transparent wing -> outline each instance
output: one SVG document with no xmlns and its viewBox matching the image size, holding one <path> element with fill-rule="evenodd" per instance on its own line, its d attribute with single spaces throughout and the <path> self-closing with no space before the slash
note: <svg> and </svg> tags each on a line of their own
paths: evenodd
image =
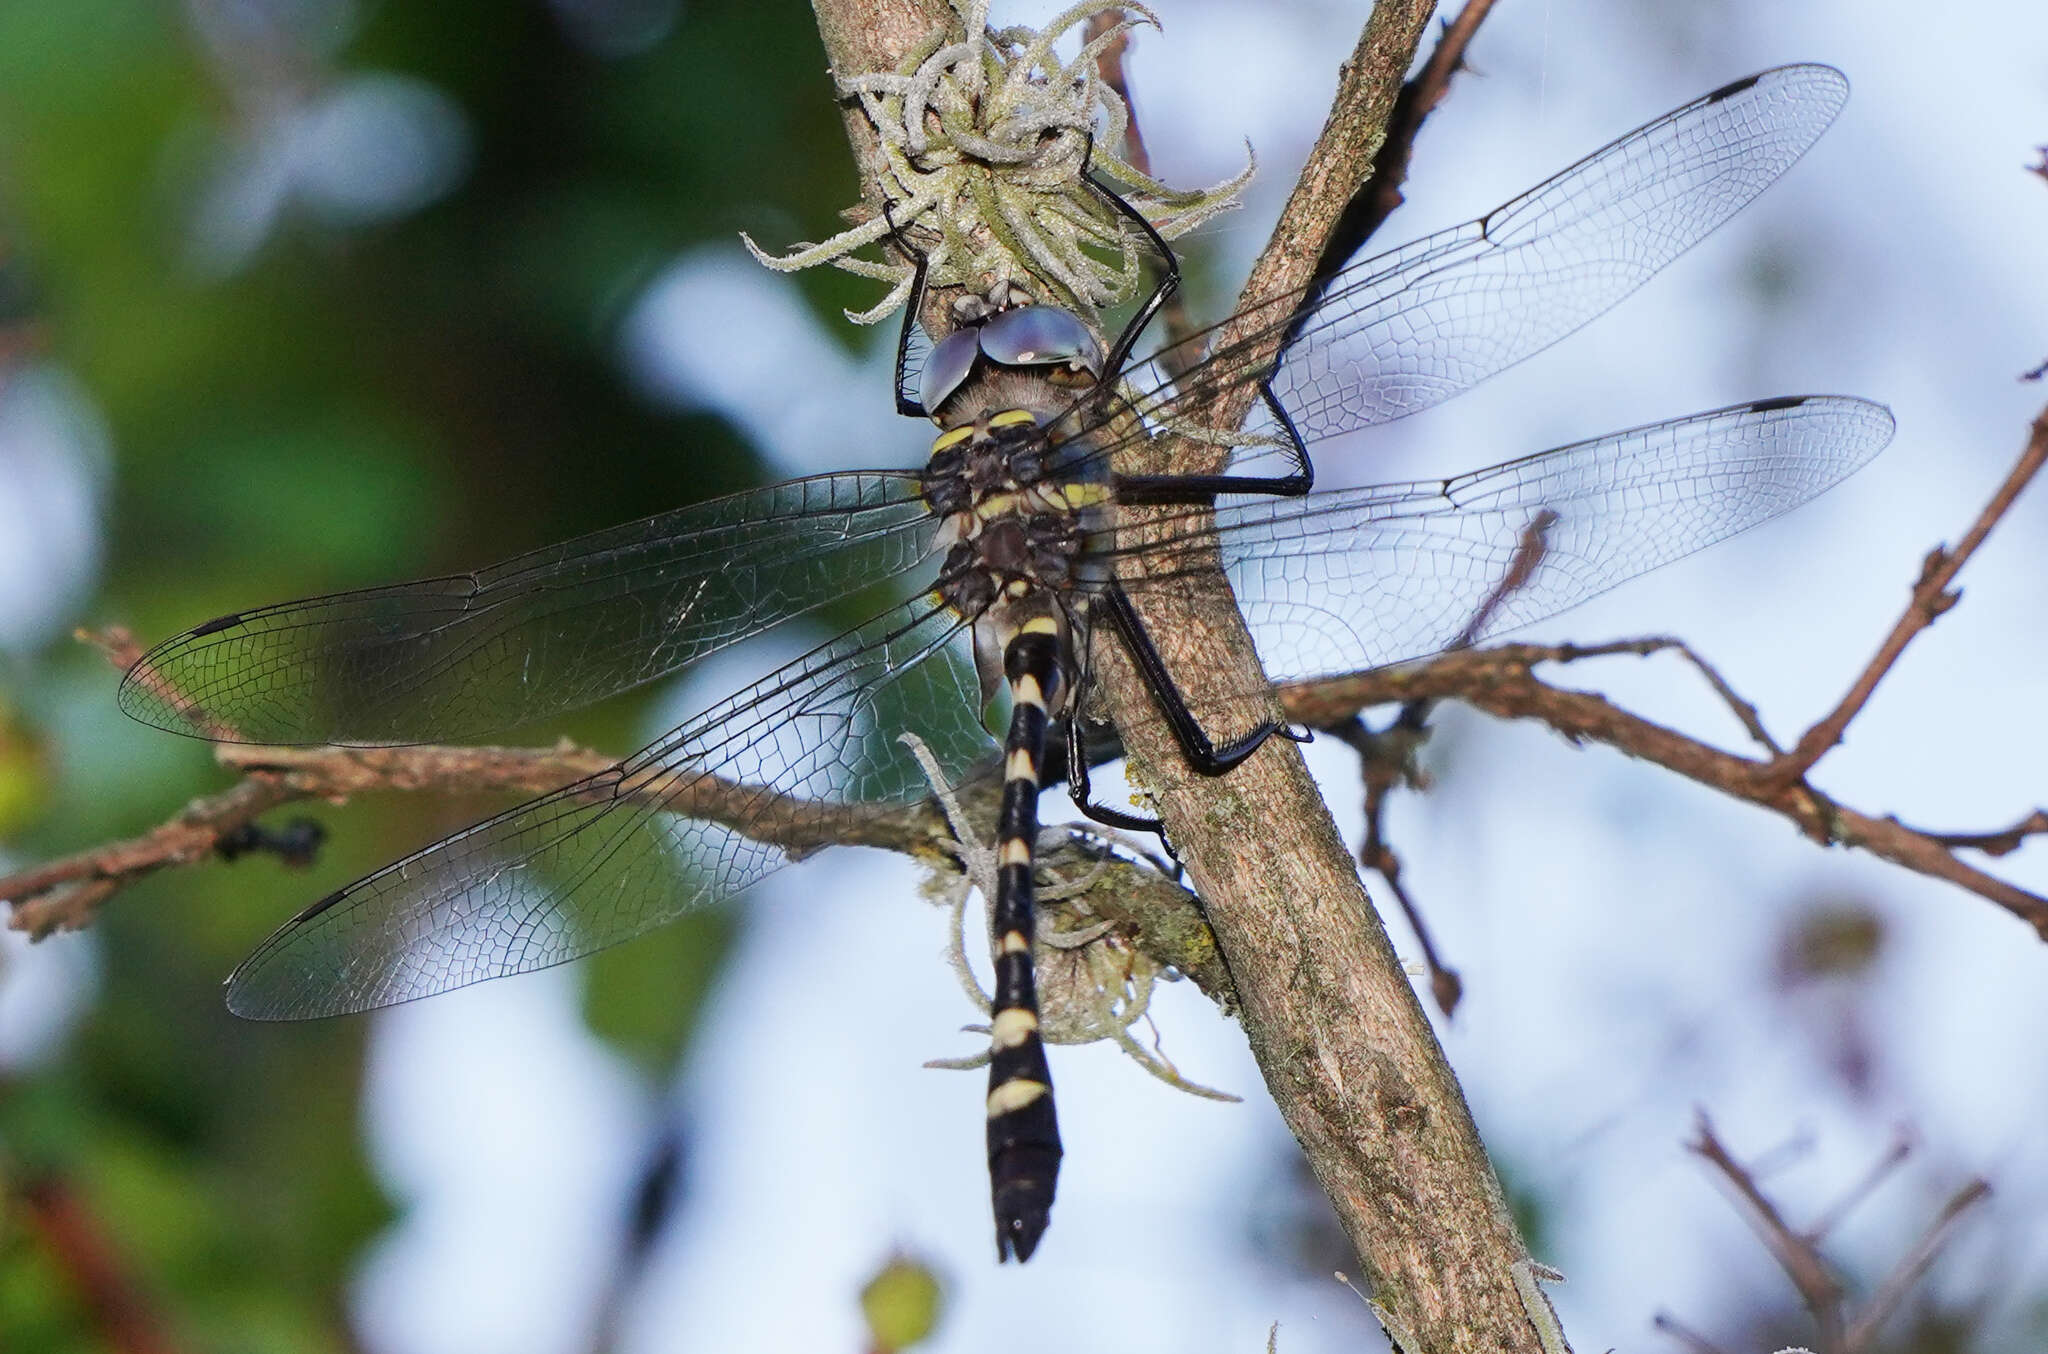
<svg viewBox="0 0 2048 1354">
<path fill-rule="evenodd" d="M 1304 317 L 1297 314 L 1301 291 L 1266 298 L 1235 319 L 1257 321 L 1248 337 L 1213 352 L 1178 378 L 1166 379 L 1153 364 L 1131 374 L 1134 403 L 1152 426 L 1267 374 L 1257 359 L 1277 332 L 1293 331 L 1271 379 L 1275 394 L 1305 442 L 1387 422 L 1432 407 L 1564 338 L 1618 303 L 1745 206 L 1787 170 L 1823 133 L 1847 100 L 1847 79 L 1829 66 L 1797 65 L 1769 70 L 1714 91 L 1641 127 L 1475 221 L 1344 266 Z M 1108 457 L 1138 434 L 1092 430 L 1090 457 Z M 1241 463 L 1264 454 L 1248 445 L 1237 456 Z M 1255 414 L 1255 430 L 1276 432 Z"/>
<path fill-rule="evenodd" d="M 750 886 L 796 856 L 825 843 L 855 840 L 876 805 L 902 804 L 928 794 L 931 786 L 897 735 L 913 729 L 926 741 L 949 780 L 959 780 L 997 748 L 978 720 L 978 684 L 958 619 L 922 598 L 886 613 L 732 696 L 617 766 L 459 832 L 322 900 L 275 933 L 228 979 L 228 1006 L 239 1015 L 261 1019 L 313 1018 L 387 1006 L 501 976 L 552 966 L 622 941 Z"/>
<path fill-rule="evenodd" d="M 1847 80 L 1829 66 L 1803 65 L 1774 69 L 1715 91 L 1634 131 L 1482 218 L 1344 268 L 1286 352 L 1275 374 L 1274 389 L 1302 436 L 1309 440 L 1385 422 L 1431 407 L 1552 344 L 1606 311 L 1735 214 L 1785 172 L 1822 134 L 1847 100 Z"/>
<path fill-rule="evenodd" d="M 915 476 L 864 471 L 804 479 L 651 517 L 530 553 L 477 572 L 307 599 L 223 616 L 156 646 L 135 665 L 120 687 L 121 708 L 145 724 L 219 740 L 266 744 L 420 742 L 471 737 L 583 705 L 646 682 L 794 615 L 910 569 L 927 556 L 936 527 L 920 498 Z"/>
<path fill-rule="evenodd" d="M 1539 513 L 1553 512 L 1532 573 L 1505 594 L 1475 637 L 1481 639 L 1557 614 L 1620 583 L 1768 520 L 1818 495 L 1873 458 L 1890 441 L 1894 422 L 1884 406 L 1851 397 L 1811 396 L 1762 401 L 1620 432 L 1445 480 L 1312 494 L 1304 499 L 1238 502 L 1218 510 L 1212 526 L 1190 516 L 1187 534 L 1168 544 L 1142 547 L 1152 559 L 1186 558 L 1192 568 L 1220 558 L 1250 625 L 1269 677 L 1281 683 L 1363 670 L 1432 654 L 1457 641 L 1504 583 Z"/>
</svg>

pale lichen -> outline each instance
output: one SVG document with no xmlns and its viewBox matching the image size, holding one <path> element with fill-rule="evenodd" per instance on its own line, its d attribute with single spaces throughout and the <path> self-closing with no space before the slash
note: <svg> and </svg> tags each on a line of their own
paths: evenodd
<svg viewBox="0 0 2048 1354">
<path fill-rule="evenodd" d="M 1037 844 L 1037 875 L 1053 875 L 1047 860 L 1069 847 L 1084 847 L 1088 863 L 1077 878 L 1045 878 L 1037 891 L 1038 930 L 1033 948 L 1042 1036 L 1048 1045 L 1079 1045 L 1108 1040 L 1150 1074 L 1178 1090 L 1203 1098 L 1234 1102 L 1240 1097 L 1188 1080 L 1165 1054 L 1148 1012 L 1156 984 L 1174 977 L 1115 925 L 1095 917 L 1086 900 L 1106 870 L 1119 861 L 1143 869 L 1144 853 L 1107 830 L 1064 825 L 1042 829 Z M 949 912 L 948 962 L 968 998 L 985 1018 L 993 1011 L 993 997 L 981 987 L 967 956 L 967 903 L 976 889 L 993 899 L 997 888 L 996 853 L 982 842 L 927 746 L 913 733 L 900 738 L 924 770 L 942 812 L 955 834 L 951 852 L 960 868 L 934 871 L 925 892 Z M 987 1066 L 991 1054 L 984 1048 L 967 1056 L 927 1060 L 927 1068 L 971 1070 Z M 1142 1022 L 1152 1034 L 1149 1047 L 1132 1032 Z M 987 1036 L 987 1024 L 968 1024 L 965 1031 Z"/>
<path fill-rule="evenodd" d="M 1160 26 L 1143 5 L 1080 0 L 1041 29 L 988 27 L 989 0 L 952 0 L 962 27 L 933 37 L 895 73 L 867 73 L 839 79 L 842 95 L 856 100 L 878 134 L 885 163 L 879 182 L 883 208 L 830 239 L 773 256 L 742 236 L 758 261 L 781 272 L 827 264 L 890 285 L 876 306 L 847 316 L 856 323 L 877 323 L 906 302 L 915 277 L 912 263 L 898 256 L 866 257 L 860 253 L 897 233 L 925 257 L 929 286 L 982 292 L 1002 283 L 1055 291 L 1048 299 L 1091 319 L 1135 294 L 1149 252 L 1142 232 L 1086 181 L 1091 175 L 1119 195 L 1166 239 L 1176 238 L 1233 205 L 1255 169 L 1249 153 L 1242 173 L 1207 190 L 1176 191 L 1141 172 L 1121 157 L 1130 115 L 1122 96 L 1099 75 L 1099 55 L 1136 25 Z M 1068 32 L 1097 15 L 1115 15 L 1069 62 L 1061 62 L 1052 49 Z"/>
</svg>

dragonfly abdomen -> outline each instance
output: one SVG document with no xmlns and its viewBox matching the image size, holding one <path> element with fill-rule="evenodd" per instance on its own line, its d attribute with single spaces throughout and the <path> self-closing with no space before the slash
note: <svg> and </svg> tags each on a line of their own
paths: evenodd
<svg viewBox="0 0 2048 1354">
<path fill-rule="evenodd" d="M 1039 1016 L 1032 951 L 1035 923 L 1033 868 L 1041 768 L 1051 723 L 1064 709 L 1084 607 L 1074 598 L 1100 570 L 1090 562 L 1109 503 L 1101 480 L 1059 475 L 1049 468 L 1040 406 L 1055 402 L 1046 381 L 1007 373 L 1013 379 L 998 393 L 980 376 L 952 401 L 956 413 L 973 406 L 974 415 L 938 437 L 923 478 L 925 500 L 946 523 L 948 551 L 934 592 L 939 600 L 972 625 L 983 701 L 1006 684 L 1013 700 L 1005 751 L 1005 781 L 997 830 L 998 870 L 991 919 L 995 965 L 986 1139 L 999 1259 L 1028 1260 L 1048 1224 L 1062 1151 Z"/>
<path fill-rule="evenodd" d="M 1027 620 L 1005 646 L 1004 667 L 1012 697 L 1012 713 L 1005 748 L 1005 781 L 998 826 L 998 876 L 991 922 L 995 953 L 995 996 L 992 1004 L 990 1077 L 987 1111 L 988 1150 L 999 1259 L 1028 1260 L 1049 1221 L 1061 1151 L 1046 1050 L 1040 1033 L 1032 950 L 1035 927 L 1034 861 L 1041 763 L 1052 713 L 1062 699 L 1062 634 L 1051 616 Z"/>
</svg>

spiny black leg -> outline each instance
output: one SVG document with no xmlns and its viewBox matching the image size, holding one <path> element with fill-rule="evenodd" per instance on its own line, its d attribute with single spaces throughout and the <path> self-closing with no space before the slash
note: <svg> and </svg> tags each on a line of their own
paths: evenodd
<svg viewBox="0 0 2048 1354">
<path fill-rule="evenodd" d="M 1293 474 L 1268 481 L 1286 487 L 1261 492 L 1271 492 L 1284 496 L 1306 495 L 1314 484 L 1314 469 L 1304 441 L 1293 420 L 1273 390 L 1269 377 L 1260 382 L 1260 397 L 1284 432 L 1295 462 L 1296 470 Z"/>
<path fill-rule="evenodd" d="M 895 224 L 886 200 L 882 206 L 891 237 L 898 250 L 913 261 L 914 275 L 897 345 L 894 367 L 896 409 L 899 414 L 914 418 L 926 418 L 927 412 L 920 402 L 910 396 L 906 370 L 913 331 L 918 326 L 925 294 L 927 261 L 924 253 L 910 245 L 908 239 Z"/>
<path fill-rule="evenodd" d="M 1120 503 L 1200 505 L 1223 493 L 1260 494 L 1291 498 L 1307 494 L 1313 486 L 1313 466 L 1297 428 L 1266 380 L 1260 383 L 1261 397 L 1284 432 L 1296 469 L 1285 476 L 1177 475 L 1118 476 L 1114 482 L 1115 496 Z"/>
<path fill-rule="evenodd" d="M 1104 367 L 1104 387 L 1110 387 L 1121 372 L 1135 343 L 1143 331 L 1181 285 L 1181 277 L 1176 254 L 1148 220 L 1113 190 L 1091 174 L 1086 176 L 1089 183 L 1111 206 L 1137 225 L 1153 246 L 1160 260 L 1161 276 L 1153 291 L 1125 325 L 1113 346 Z"/>
<path fill-rule="evenodd" d="M 1113 583 L 1103 594 L 1110 619 L 1129 649 L 1190 764 L 1202 775 L 1221 775 L 1231 770 L 1276 733 L 1296 741 L 1309 741 L 1310 733 L 1298 733 L 1275 721 L 1265 721 L 1243 736 L 1219 747 L 1206 733 L 1189 708 L 1123 588 Z"/>
<path fill-rule="evenodd" d="M 990 1077 L 987 1105 L 987 1143 L 999 1260 L 1028 1261 L 1048 1223 L 1061 1154 L 1049 1069 L 1040 1032 L 1032 953 L 1035 916 L 1033 862 L 1038 825 L 1039 766 L 1045 751 L 1051 708 L 1059 703 L 1062 675 L 1057 627 L 1049 617 L 1028 622 L 1006 647 L 1004 664 L 1014 703 L 1006 746 L 1005 779 L 998 828 L 998 877 L 991 921 L 995 945 L 995 995 L 992 1003 Z"/>
<path fill-rule="evenodd" d="M 1066 732 L 1066 779 L 1070 797 L 1081 812 L 1093 821 L 1126 831 L 1153 833 L 1165 840 L 1164 824 L 1158 820 L 1093 802 L 1090 781 L 1090 771 L 1080 717 L 1076 714 L 1068 720 Z"/>
<path fill-rule="evenodd" d="M 1066 782 L 1070 797 L 1080 811 L 1092 821 L 1125 831 L 1157 834 L 1165 845 L 1165 826 L 1158 820 L 1093 802 L 1090 777 L 1092 769 L 1085 736 L 1084 718 L 1077 702 L 1064 723 L 1063 753 L 1056 773 L 1042 767 L 1042 774 L 1054 775 Z M 1064 604 L 1070 633 L 1087 634 L 1088 627 L 1084 619 Z M 1075 688 L 1084 691 L 1090 684 L 1085 654 Z"/>
<path fill-rule="evenodd" d="M 1196 476 L 1128 476 L 1117 480 L 1119 501 L 1138 503 L 1197 503 L 1216 493 L 1244 493 L 1291 497 L 1307 494 L 1313 486 L 1313 466 L 1297 428 L 1271 388 L 1270 380 L 1260 381 L 1260 395 L 1285 435 L 1297 468 L 1289 475 L 1262 477 Z M 1091 174 L 1087 180 L 1115 209 L 1137 225 L 1152 244 L 1161 262 L 1162 274 L 1157 286 L 1122 329 L 1104 366 L 1103 390 L 1112 389 L 1141 333 L 1182 284 L 1176 253 L 1146 218 L 1117 193 Z"/>
</svg>

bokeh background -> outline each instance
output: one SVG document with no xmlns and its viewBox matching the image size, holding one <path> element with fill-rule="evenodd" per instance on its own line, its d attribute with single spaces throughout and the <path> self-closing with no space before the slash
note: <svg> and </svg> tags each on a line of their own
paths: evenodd
<svg viewBox="0 0 2048 1354">
<path fill-rule="evenodd" d="M 200 748 L 123 721 L 106 665 L 69 632 L 118 621 L 150 640 L 232 607 L 472 565 L 705 496 L 812 470 L 916 463 L 926 434 L 889 410 L 885 334 L 840 319 L 874 292 L 844 276 L 776 277 L 744 258 L 739 230 L 773 246 L 828 234 L 856 190 L 807 6 L 727 0 L 7 0 L 0 13 L 0 865 L 15 866 L 145 828 L 226 780 Z M 1103 1047 L 1054 1054 L 1070 1155 L 1049 1243 L 1023 1270 L 992 1264 L 976 1078 L 919 1065 L 972 1050 L 971 1011 L 940 958 L 945 928 L 903 860 L 844 850 L 785 873 L 744 900 L 588 962 L 357 1020 L 256 1028 L 225 1015 L 218 980 L 303 902 L 497 805 L 389 796 L 316 811 L 333 835 L 308 873 L 262 859 L 176 872 L 120 895 L 89 933 L 0 946 L 0 1346 L 19 1352 L 111 1350 L 46 1222 L 53 1198 L 104 1241 L 174 1351 L 859 1350 L 859 1288 L 900 1250 L 939 1278 L 946 1306 L 931 1349 L 1233 1350 L 1378 1348 L 1362 1302 L 1328 1276 L 1347 1259 L 1231 1024 L 1177 987 L 1157 1002 L 1163 1045 L 1187 1075 L 1246 1095 L 1236 1107 L 1178 1095 Z M 2031 932 L 1976 897 L 1798 839 L 1786 825 L 1612 754 L 1448 710 L 1426 755 L 1436 792 L 1396 804 L 1392 838 L 1469 996 L 1440 1030 L 1539 1255 L 1571 1278 L 1554 1296 L 1579 1349 L 1678 1348 L 1649 1324 L 1663 1310 L 1742 1352 L 1813 1340 L 1788 1286 L 1683 1144 L 1702 1105 L 1799 1222 L 1836 1200 L 1903 1129 L 1917 1150 L 1831 1237 L 1849 1283 L 1867 1289 L 1970 1175 L 1996 1187 L 1889 1329 L 1885 1350 L 2035 1351 L 2048 1346 L 2048 955 Z M 2018 0 L 1951 13 L 1900 3 L 1507 2 L 1428 131 L 1387 245 L 1477 214 L 1615 135 L 1723 81 L 1790 59 L 1841 65 L 1856 91 L 1833 133 L 1768 197 L 1596 328 L 1441 410 L 1318 457 L 1327 484 L 1449 473 L 1633 423 L 1770 394 L 1842 390 L 1892 403 L 1901 433 L 1878 463 L 1809 509 L 1548 624 L 1546 638 L 1679 632 L 1720 665 L 1784 738 L 1829 707 L 1898 612 L 1924 550 L 1959 533 L 2012 458 L 2045 392 L 2015 378 L 2048 355 L 2048 183 L 2023 171 L 2048 135 L 2048 11 Z M 1855 806 L 1946 829 L 2000 827 L 2048 796 L 2046 496 L 2037 488 L 1964 575 L 1965 601 L 1912 650 L 1817 780 Z M 1182 185 L 1226 178 L 1252 142 L 1262 171 L 1246 207 L 1184 245 L 1198 316 L 1228 303 L 1318 125 L 1367 6 L 1347 0 L 1159 0 L 1165 32 L 1141 37 L 1131 76 L 1158 170 Z M 766 659 L 745 654 L 547 729 L 623 753 Z M 1569 676 L 1731 746 L 1741 733 L 1682 668 L 1628 660 Z M 1345 825 L 1358 826 L 1356 762 L 1327 742 L 1310 750 Z M 2048 847 L 1994 864 L 2027 888 L 2048 889 Z M 997 20 L 1042 21 L 1058 6 L 1017 0 Z"/>
</svg>

